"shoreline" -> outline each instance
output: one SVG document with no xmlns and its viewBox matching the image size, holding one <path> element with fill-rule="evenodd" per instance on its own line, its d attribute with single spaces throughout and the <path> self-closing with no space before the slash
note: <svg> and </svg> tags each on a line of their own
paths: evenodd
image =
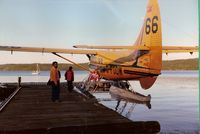
<svg viewBox="0 0 200 134">
<path fill-rule="evenodd" d="M 198 70 L 198 65 L 199 59 L 197 58 L 193 59 L 189 59 L 177 60 L 163 61 L 162 64 L 162 70 Z M 41 71 L 49 71 L 51 66 L 51 64 L 45 64 L 33 63 L 31 64 L 0 64 L 0 71 L 32 71 L 36 70 L 36 65 L 39 64 L 39 67 Z M 71 64 L 59 63 L 59 70 L 65 70 L 69 68 L 69 66 L 72 66 L 74 71 L 84 71 L 84 70 L 79 68 L 76 66 Z M 86 67 L 84 68 L 89 68 L 88 63 L 77 63 L 80 65 Z"/>
</svg>

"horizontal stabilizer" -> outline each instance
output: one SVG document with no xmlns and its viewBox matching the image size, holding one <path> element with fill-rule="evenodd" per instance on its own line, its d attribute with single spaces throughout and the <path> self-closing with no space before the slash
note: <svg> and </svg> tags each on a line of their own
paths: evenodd
<svg viewBox="0 0 200 134">
<path fill-rule="evenodd" d="M 162 52 L 167 54 L 170 53 L 183 53 L 190 52 L 190 53 L 194 52 L 198 52 L 198 49 L 200 49 L 196 46 L 193 47 L 189 46 L 164 46 L 163 45 Z"/>
</svg>

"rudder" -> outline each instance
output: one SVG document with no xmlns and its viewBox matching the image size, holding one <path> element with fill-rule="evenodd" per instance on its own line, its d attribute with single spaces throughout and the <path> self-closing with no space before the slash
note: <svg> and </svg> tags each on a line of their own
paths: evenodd
<svg viewBox="0 0 200 134">
<path fill-rule="evenodd" d="M 139 63 L 143 63 L 139 66 L 142 66 L 146 68 L 148 68 L 150 74 L 159 75 L 161 71 L 162 63 L 162 43 L 161 24 L 161 20 L 159 6 L 157 0 L 149 0 L 148 3 L 146 10 L 146 13 L 143 25 L 139 35 L 134 45 L 142 45 L 148 47 L 149 49 L 148 53 L 138 58 Z M 140 81 L 142 88 L 147 89 L 151 87 L 154 83 L 157 77 L 155 76 L 151 77 L 149 77 L 141 78 Z"/>
</svg>

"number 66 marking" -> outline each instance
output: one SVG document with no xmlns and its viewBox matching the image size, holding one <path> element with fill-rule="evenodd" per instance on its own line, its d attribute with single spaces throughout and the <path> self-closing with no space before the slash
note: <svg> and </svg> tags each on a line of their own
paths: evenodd
<svg viewBox="0 0 200 134">
<path fill-rule="evenodd" d="M 152 19 L 152 27 L 151 24 L 151 19 L 149 18 L 146 19 L 146 29 L 145 30 L 146 34 L 149 34 L 151 32 L 151 28 L 152 28 L 152 32 L 155 33 L 158 31 L 158 26 L 157 22 L 158 20 L 158 16 L 154 16 Z"/>
</svg>

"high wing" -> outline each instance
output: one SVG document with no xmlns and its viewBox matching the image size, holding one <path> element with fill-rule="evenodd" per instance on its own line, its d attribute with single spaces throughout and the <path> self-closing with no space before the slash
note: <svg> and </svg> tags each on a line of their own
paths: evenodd
<svg viewBox="0 0 200 134">
<path fill-rule="evenodd" d="M 76 48 L 80 48 L 91 49 L 131 49 L 134 47 L 130 45 L 131 46 L 126 46 L 120 45 L 122 46 L 118 46 L 106 45 L 108 46 L 102 45 L 77 45 L 72 47 Z"/>
<path fill-rule="evenodd" d="M 59 53 L 76 54 L 97 54 L 103 52 L 105 52 L 105 50 L 89 50 L 71 49 L 55 48 L 51 48 L 33 47 L 28 47 L 10 46 L 0 46 L 0 51 L 9 51 L 13 52 L 14 51 L 29 52 L 33 52 L 50 53 Z M 198 52 L 198 47 L 184 46 L 163 46 L 162 48 L 162 52 L 167 54 L 170 53 L 181 53 L 188 52 L 192 53 L 194 52 Z M 111 49 L 125 49 L 145 50 L 149 50 L 149 48 L 144 46 L 94 46 L 82 45 L 73 46 L 76 48 L 80 48 L 95 49 L 104 49 L 108 50 Z"/>
<path fill-rule="evenodd" d="M 196 46 L 197 47 L 185 46 L 162 46 L 162 52 L 165 53 L 183 53 L 188 52 L 192 53 L 194 52 L 198 52 L 198 47 Z M 133 48 L 137 49 L 137 46 L 113 46 L 109 45 L 107 46 L 103 46 L 97 45 L 99 46 L 85 45 L 77 45 L 73 47 L 78 48 L 93 49 L 135 49 Z M 147 49 L 148 51 L 149 49 L 147 47 L 143 46 L 140 46 L 141 49 L 143 47 L 143 50 Z"/>
<path fill-rule="evenodd" d="M 27 47 L 11 46 L 0 46 L 0 51 L 11 51 L 11 52 L 15 51 L 28 52 L 34 52 L 49 53 L 61 53 L 76 54 L 98 54 L 99 51 L 95 50 L 86 50 L 70 49 L 54 48 L 48 48 L 32 47 Z"/>
<path fill-rule="evenodd" d="M 139 45 L 131 46 L 132 45 L 128 46 L 127 45 L 125 46 L 126 45 L 122 46 L 124 45 L 119 46 L 115 46 L 109 45 L 105 46 L 101 45 L 77 45 L 72 47 L 77 48 L 92 49 L 131 49 L 135 50 L 133 49 L 142 50 L 150 50 L 147 46 L 143 46 Z"/>
<path fill-rule="evenodd" d="M 108 52 L 109 49 L 107 47 L 107 50 L 88 50 L 76 49 L 72 49 L 56 48 L 50 48 L 34 47 L 28 47 L 12 46 L 0 46 L 0 51 L 8 51 L 15 52 L 13 51 L 28 52 L 32 52 L 49 53 L 58 53 L 75 54 L 96 54 L 94 55 L 101 53 L 101 52 L 103 53 Z M 150 49 L 144 46 L 141 47 L 139 46 L 136 47 L 131 47 L 132 49 L 134 48 L 136 50 L 148 50 Z"/>
</svg>

